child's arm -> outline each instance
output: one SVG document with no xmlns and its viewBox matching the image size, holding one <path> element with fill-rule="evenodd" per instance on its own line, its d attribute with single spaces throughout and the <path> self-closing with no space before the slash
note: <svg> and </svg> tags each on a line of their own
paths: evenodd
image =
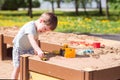
<svg viewBox="0 0 120 80">
<path fill-rule="evenodd" d="M 34 35 L 30 34 L 28 34 L 28 38 L 32 46 L 36 52 L 37 52 L 38 56 L 42 58 L 44 55 L 43 51 L 41 50 L 39 46 L 34 37 Z"/>
</svg>

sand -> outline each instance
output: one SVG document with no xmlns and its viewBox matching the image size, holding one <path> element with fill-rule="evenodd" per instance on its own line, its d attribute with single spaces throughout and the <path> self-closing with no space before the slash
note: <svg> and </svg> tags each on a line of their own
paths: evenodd
<svg viewBox="0 0 120 80">
<path fill-rule="evenodd" d="M 91 61 L 97 61 L 99 59 L 104 60 L 106 60 L 103 62 L 110 64 L 111 61 L 115 63 L 115 66 L 119 66 L 120 63 L 116 63 L 116 62 L 119 62 L 120 60 L 120 42 L 118 41 L 111 40 L 107 39 L 105 39 L 98 37 L 90 36 L 82 34 L 83 35 L 79 35 L 71 33 L 66 33 L 50 32 L 46 32 L 48 33 L 41 34 L 39 37 L 40 40 L 44 42 L 60 45 L 66 44 L 66 43 L 71 47 L 78 49 L 86 49 L 91 48 L 96 52 L 94 53 L 101 56 L 101 57 L 97 59 L 96 60 L 96 55 L 91 56 L 93 57 L 87 58 L 85 59 L 83 56 L 80 60 L 88 61 L 86 60 L 91 59 L 93 60 Z M 11 74 L 13 69 L 12 62 L 12 60 L 10 59 L 8 60 L 0 61 L 0 79 L 10 79 Z M 72 41 L 78 42 L 83 41 L 84 41 L 88 43 L 99 42 L 102 44 L 100 45 L 104 45 L 104 48 L 94 49 L 93 47 L 89 46 L 74 44 L 69 43 Z M 5 34 L 3 35 L 15 36 L 17 33 L 19 29 L 20 28 L 15 27 L 13 28 L 0 28 L 0 33 Z M 97 69 L 101 69 L 102 68 L 104 67 L 101 65 L 102 67 L 100 68 L 96 63 L 96 66 L 92 66 L 93 67 L 92 68 Z M 88 68 L 88 71 L 91 67 L 89 64 L 90 67 L 86 68 L 86 66 L 84 63 L 82 68 L 84 67 L 86 71 Z M 107 58 L 104 58 L 104 54 L 105 56 L 107 53 Z M 109 58 L 109 60 L 110 61 L 106 62 L 107 60 L 104 59 L 106 59 Z M 106 67 L 112 66 L 110 65 L 106 65 Z M 51 60 L 53 60 L 52 57 Z M 54 63 L 56 62 L 54 61 L 53 61 Z M 77 60 L 76 58 L 75 60 Z M 69 67 L 71 67 L 70 65 Z"/>
<path fill-rule="evenodd" d="M 0 61 L 0 79 L 10 79 L 11 78 L 11 74 L 13 69 L 12 62 L 11 60 L 3 60 L 5 61 Z"/>
</svg>

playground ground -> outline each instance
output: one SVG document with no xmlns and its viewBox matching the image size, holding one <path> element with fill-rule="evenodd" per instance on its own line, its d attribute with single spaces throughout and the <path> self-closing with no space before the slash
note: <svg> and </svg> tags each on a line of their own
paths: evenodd
<svg viewBox="0 0 120 80">
<path fill-rule="evenodd" d="M 13 68 L 12 64 L 12 60 L 10 59 L 8 60 L 0 61 L 0 80 L 3 79 L 10 79 Z"/>
</svg>

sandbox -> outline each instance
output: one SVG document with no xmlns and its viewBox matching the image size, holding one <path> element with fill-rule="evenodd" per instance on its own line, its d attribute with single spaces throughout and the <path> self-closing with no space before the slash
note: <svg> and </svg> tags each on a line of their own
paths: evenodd
<svg viewBox="0 0 120 80">
<path fill-rule="evenodd" d="M 82 57 L 78 56 L 75 58 L 67 58 L 60 56 L 53 56 L 47 61 L 42 61 L 38 56 L 22 55 L 21 58 L 20 63 L 21 61 L 20 73 L 21 71 L 21 80 L 39 80 L 44 80 L 42 79 L 49 80 L 120 80 L 120 57 L 116 57 L 116 55 L 112 54 L 107 54 L 102 56 L 98 59 L 90 57 Z M 40 76 L 42 77 L 37 77 Z"/>
<path fill-rule="evenodd" d="M 21 59 L 20 64 L 21 62 L 20 72 L 21 80 L 29 80 L 35 77 L 35 76 L 39 76 L 41 79 L 42 80 L 78 80 L 120 80 L 120 53 L 119 49 L 115 49 L 110 47 L 109 47 L 105 49 L 108 49 L 106 50 L 101 48 L 97 49 L 94 50 L 99 51 L 101 52 L 98 53 L 99 57 L 94 56 L 77 56 L 74 58 L 66 58 L 62 56 L 56 55 L 54 55 L 50 56 L 48 61 L 42 61 L 38 56 L 24 55 L 21 56 Z M 12 41 L 14 37 L 14 36 L 5 35 L 1 34 L 0 37 L 0 60 L 4 60 L 6 56 L 7 51 L 6 53 L 7 46 L 9 43 L 12 47 Z M 41 42 L 41 40 L 39 44 L 42 50 L 50 52 L 54 50 L 59 50 L 61 47 L 61 45 L 48 43 L 46 42 Z M 119 42 L 115 42 L 116 43 L 118 43 Z M 113 44 L 114 42 L 113 40 Z M 102 52 L 100 51 L 102 50 Z M 40 80 L 39 78 L 38 80 Z"/>
</svg>

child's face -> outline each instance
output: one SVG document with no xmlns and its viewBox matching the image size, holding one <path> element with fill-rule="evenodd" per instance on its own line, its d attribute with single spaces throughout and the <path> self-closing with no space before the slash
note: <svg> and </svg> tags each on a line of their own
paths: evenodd
<svg viewBox="0 0 120 80">
<path fill-rule="evenodd" d="M 37 30 L 38 32 L 42 32 L 51 31 L 50 26 L 47 25 L 42 22 L 38 24 Z"/>
</svg>

